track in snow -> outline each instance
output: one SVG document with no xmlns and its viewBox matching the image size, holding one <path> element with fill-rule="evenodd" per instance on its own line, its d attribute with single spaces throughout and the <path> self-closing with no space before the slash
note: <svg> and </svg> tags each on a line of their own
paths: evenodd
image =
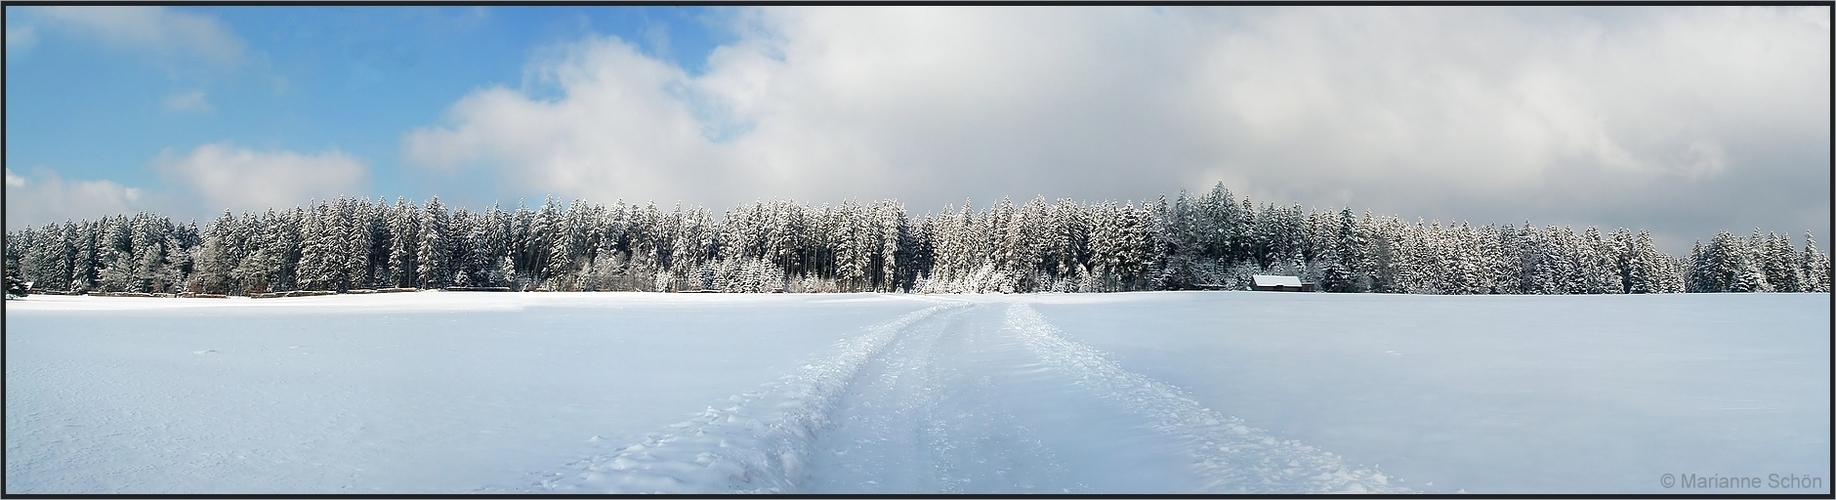
<svg viewBox="0 0 1836 500">
<path fill-rule="evenodd" d="M 950 303 L 904 315 L 839 344 L 835 355 L 804 366 L 802 371 L 755 392 L 737 395 L 691 419 L 650 434 L 640 442 L 536 478 L 528 487 L 554 492 L 1008 493 L 1397 492 L 1382 473 L 1345 466 L 1339 457 L 1295 441 L 1280 440 L 1231 416 L 1206 408 L 1179 389 L 1125 369 L 1093 349 L 1065 338 L 1041 315 L 1022 302 L 1000 309 L 989 304 Z"/>
</svg>

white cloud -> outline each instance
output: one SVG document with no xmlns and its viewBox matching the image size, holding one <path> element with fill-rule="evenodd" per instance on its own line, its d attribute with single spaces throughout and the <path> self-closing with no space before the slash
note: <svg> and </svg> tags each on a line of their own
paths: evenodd
<svg viewBox="0 0 1836 500">
<path fill-rule="evenodd" d="M 367 187 L 367 169 L 364 163 L 337 150 L 310 155 L 287 151 L 255 151 L 220 142 L 202 145 L 181 156 L 165 153 L 155 160 L 156 167 L 165 175 L 197 195 L 205 213 L 214 213 L 226 209 L 238 212 L 305 205 L 310 199 L 325 199 L 341 196 L 363 196 Z"/>
<path fill-rule="evenodd" d="M 235 63 L 242 59 L 247 44 L 214 17 L 183 12 L 156 6 L 57 6 L 34 9 L 40 19 L 115 46 L 136 49 L 149 49 L 168 53 L 193 55 L 218 63 Z"/>
<path fill-rule="evenodd" d="M 5 39 L 6 49 L 8 53 L 25 51 L 35 45 L 37 38 L 34 26 L 24 24 L 14 25 L 9 23 L 5 28 Z"/>
<path fill-rule="evenodd" d="M 816 201 L 897 196 L 918 212 L 973 196 L 981 204 L 997 196 L 1136 199 L 1182 188 L 1203 189 L 1218 180 L 1259 200 L 1363 208 L 1415 217 L 1626 225 L 1690 235 L 1727 227 L 1828 228 L 1829 39 L 1828 8 L 1310 8 L 1240 9 L 1124 8 L 920 8 L 752 9 L 735 16 L 739 39 L 710 53 L 705 75 L 691 76 L 614 38 L 588 38 L 530 63 L 539 86 L 480 90 L 454 104 L 444 124 L 416 130 L 403 139 L 408 161 L 449 172 L 476 168 L 495 173 L 526 193 L 704 203 L 718 207 L 757 198 L 790 197 Z M 1771 193 L 1763 199 L 1724 196 L 1729 189 Z"/>
<path fill-rule="evenodd" d="M 505 176 L 529 189 L 579 194 L 617 192 L 642 193 L 658 197 L 685 196 L 699 188 L 722 162 L 713 161 L 711 148 L 698 132 L 700 126 L 685 106 L 670 96 L 667 88 L 685 83 L 686 75 L 680 70 L 638 54 L 630 45 L 615 39 L 593 40 L 557 51 L 554 64 L 540 68 L 534 78 L 561 86 L 567 95 L 557 101 L 543 101 L 511 89 L 495 88 L 472 93 L 453 106 L 448 116 L 458 127 L 420 129 L 409 134 L 404 141 L 405 155 L 422 164 L 449 171 L 468 164 L 485 163 L 515 166 L 515 174 Z"/>
<path fill-rule="evenodd" d="M 207 100 L 204 91 L 193 91 L 169 95 L 163 101 L 164 106 L 168 111 L 183 112 L 193 112 L 208 113 L 214 111 L 214 106 Z"/>
<path fill-rule="evenodd" d="M 47 169 L 36 169 L 30 177 L 17 175 L 9 167 L 5 171 L 5 191 L 6 225 L 10 228 L 72 220 L 90 219 L 154 209 L 143 189 L 123 185 L 107 180 L 82 180 L 66 181 L 54 171 Z"/>
</svg>

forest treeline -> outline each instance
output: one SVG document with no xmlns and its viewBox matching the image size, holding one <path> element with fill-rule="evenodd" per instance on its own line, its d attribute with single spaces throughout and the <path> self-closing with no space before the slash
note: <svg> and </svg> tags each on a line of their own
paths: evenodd
<svg viewBox="0 0 1836 500">
<path fill-rule="evenodd" d="M 238 295 L 286 291 L 468 286 L 557 291 L 890 292 L 1095 292 L 1208 288 L 1248 289 L 1251 274 L 1295 274 L 1329 292 L 1460 294 L 1598 294 L 1704 292 L 1829 292 L 1831 262 L 1807 233 L 1800 251 L 1787 235 L 1719 233 L 1681 257 L 1658 252 L 1647 232 L 1559 226 L 1439 224 L 1340 210 L 1307 210 L 1239 200 L 1220 184 L 1207 192 L 1141 203 L 999 202 L 976 210 L 967 204 L 913 217 L 896 201 L 809 206 L 787 201 L 757 202 L 716 215 L 701 207 L 661 209 L 654 204 L 561 204 L 551 197 L 537 208 L 449 209 L 435 197 L 423 203 L 342 198 L 264 213 L 224 214 L 201 227 L 146 212 L 6 231 L 5 272 L 42 290 L 73 292 L 204 293 Z"/>
</svg>

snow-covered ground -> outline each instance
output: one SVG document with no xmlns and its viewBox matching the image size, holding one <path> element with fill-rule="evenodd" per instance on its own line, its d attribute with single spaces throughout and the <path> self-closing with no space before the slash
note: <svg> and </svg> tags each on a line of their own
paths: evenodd
<svg viewBox="0 0 1836 500">
<path fill-rule="evenodd" d="M 477 293 L 422 293 L 250 300 L 35 296 L 5 303 L 6 493 L 379 493 L 713 491 L 826 492 L 1685 492 L 1688 478 L 1758 477 L 1758 487 L 1706 492 L 1830 493 L 1830 296 L 1826 294 L 1474 297 L 1196 292 L 1010 296 Z M 1816 479 L 1813 488 L 1778 488 L 1791 476 Z"/>
</svg>

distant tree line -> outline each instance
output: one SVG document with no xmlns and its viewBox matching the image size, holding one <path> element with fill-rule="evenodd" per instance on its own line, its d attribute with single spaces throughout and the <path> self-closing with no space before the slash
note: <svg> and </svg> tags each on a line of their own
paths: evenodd
<svg viewBox="0 0 1836 500">
<path fill-rule="evenodd" d="M 8 280 L 32 282 L 37 290 L 166 293 L 184 292 L 241 295 L 279 291 L 468 286 L 557 291 L 890 292 L 954 293 L 1095 292 L 1207 288 L 1248 289 L 1251 274 L 1296 274 L 1330 292 L 1457 294 L 1598 294 L 1704 292 L 1829 292 L 1831 263 L 1807 233 L 1801 251 L 1785 235 L 1720 233 L 1682 257 L 1655 250 L 1648 232 L 1531 226 L 1407 223 L 1399 218 L 1240 201 L 1220 184 L 1207 193 L 1142 203 L 1000 202 L 976 211 L 967 204 L 912 218 L 896 201 L 809 206 L 786 201 L 759 202 L 730 209 L 718 218 L 701 207 L 660 209 L 655 204 L 561 204 L 551 198 L 537 208 L 450 210 L 435 197 L 425 203 L 341 198 L 263 214 L 223 214 L 202 228 L 145 212 L 6 231 L 4 255 Z"/>
</svg>

